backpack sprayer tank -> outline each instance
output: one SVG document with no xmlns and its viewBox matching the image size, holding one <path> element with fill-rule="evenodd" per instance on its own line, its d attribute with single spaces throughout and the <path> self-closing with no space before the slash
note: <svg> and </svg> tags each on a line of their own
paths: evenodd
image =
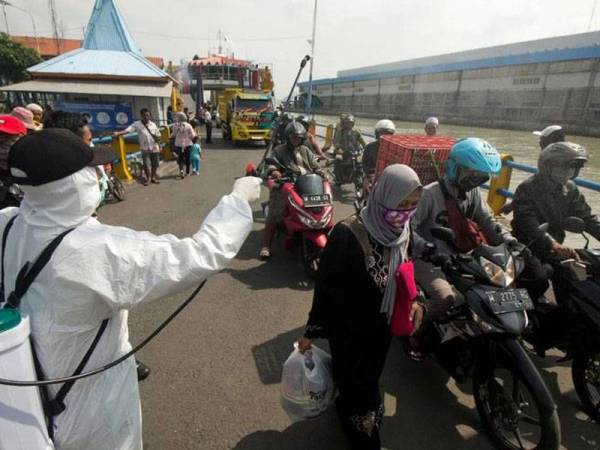
<svg viewBox="0 0 600 450">
<path fill-rule="evenodd" d="M 0 385 L 0 449 L 23 450 L 50 450 L 55 449 L 47 433 L 45 417 L 40 396 L 39 388 L 35 386 L 23 387 Z M 37 379 L 33 361 L 30 340 L 30 326 L 29 317 L 16 309 L 0 309 L 0 378 L 18 380 L 33 380 Z"/>
</svg>

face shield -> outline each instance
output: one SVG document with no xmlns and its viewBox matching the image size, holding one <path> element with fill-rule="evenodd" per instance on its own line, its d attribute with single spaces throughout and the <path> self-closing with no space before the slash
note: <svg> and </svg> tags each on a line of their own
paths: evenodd
<svg viewBox="0 0 600 450">
<path fill-rule="evenodd" d="M 482 185 L 487 182 L 490 178 L 489 174 L 482 172 L 463 167 L 459 167 L 457 174 L 456 180 L 456 184 L 464 193 L 468 192 Z"/>
<path fill-rule="evenodd" d="M 565 186 L 569 180 L 576 178 L 581 170 L 585 164 L 585 161 L 581 160 L 573 160 L 569 164 L 555 165 L 550 166 L 549 175 L 552 180 L 558 184 Z"/>
</svg>

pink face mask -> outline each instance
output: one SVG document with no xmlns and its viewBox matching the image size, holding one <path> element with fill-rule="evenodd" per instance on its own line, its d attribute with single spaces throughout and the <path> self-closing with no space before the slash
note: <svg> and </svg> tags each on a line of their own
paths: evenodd
<svg viewBox="0 0 600 450">
<path fill-rule="evenodd" d="M 416 207 L 405 209 L 397 209 L 385 208 L 384 219 L 390 226 L 396 229 L 402 229 L 416 211 Z"/>
</svg>

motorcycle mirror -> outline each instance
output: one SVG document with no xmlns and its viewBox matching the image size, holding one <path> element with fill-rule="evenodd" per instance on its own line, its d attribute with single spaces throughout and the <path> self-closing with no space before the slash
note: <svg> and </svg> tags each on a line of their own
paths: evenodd
<svg viewBox="0 0 600 450">
<path fill-rule="evenodd" d="M 432 227 L 431 232 L 432 236 L 436 238 L 445 242 L 453 245 L 455 241 L 455 235 L 454 231 L 448 228 L 444 227 Z"/>
<path fill-rule="evenodd" d="M 564 227 L 567 231 L 580 234 L 585 231 L 585 223 L 580 217 L 574 217 L 570 216 L 572 217 L 567 217 L 564 221 Z"/>
</svg>

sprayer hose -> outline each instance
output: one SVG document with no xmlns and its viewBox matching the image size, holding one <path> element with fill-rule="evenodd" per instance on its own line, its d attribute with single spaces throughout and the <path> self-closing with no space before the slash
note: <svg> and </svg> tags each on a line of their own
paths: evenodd
<svg viewBox="0 0 600 450">
<path fill-rule="evenodd" d="M 0 385 L 5 385 L 22 387 L 29 386 L 41 386 L 64 383 L 89 377 L 100 373 L 114 367 L 133 355 L 144 347 L 161 331 L 190 303 L 206 283 L 205 279 L 180 306 L 162 323 L 147 337 L 130 351 L 117 359 L 103 366 L 78 375 L 47 380 L 23 381 L 4 379 L 0 378 Z"/>
</svg>

